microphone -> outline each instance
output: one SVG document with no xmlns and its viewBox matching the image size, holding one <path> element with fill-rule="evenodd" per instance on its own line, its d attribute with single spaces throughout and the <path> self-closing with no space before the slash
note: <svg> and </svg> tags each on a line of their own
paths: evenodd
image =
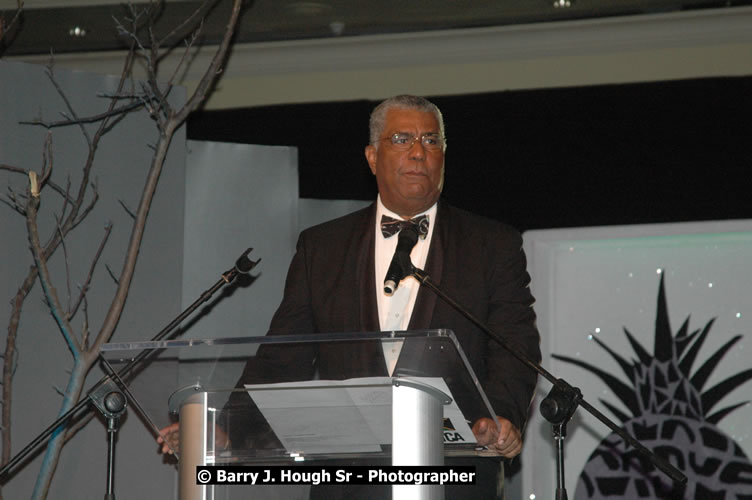
<svg viewBox="0 0 752 500">
<path fill-rule="evenodd" d="M 248 254 L 254 249 L 249 247 L 236 261 L 235 265 L 235 269 L 240 273 L 245 274 L 251 271 L 261 260 L 253 261 L 248 258 Z"/>
<path fill-rule="evenodd" d="M 222 279 L 229 284 L 237 278 L 239 274 L 246 275 L 262 260 L 260 259 L 253 261 L 248 258 L 249 253 L 254 249 L 249 247 L 236 261 L 234 267 L 222 274 Z"/>
<path fill-rule="evenodd" d="M 384 282 L 384 293 L 389 296 L 393 295 L 397 288 L 400 281 L 412 273 L 414 268 L 410 259 L 410 253 L 417 242 L 419 238 L 417 228 L 413 225 L 409 225 L 399 231 L 398 237 L 398 241 L 395 252 L 387 272 Z"/>
</svg>

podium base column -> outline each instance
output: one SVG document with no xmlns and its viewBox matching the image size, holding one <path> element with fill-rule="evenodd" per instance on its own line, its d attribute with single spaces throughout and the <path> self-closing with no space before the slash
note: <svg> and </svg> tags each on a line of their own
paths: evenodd
<svg viewBox="0 0 752 500">
<path fill-rule="evenodd" d="M 188 396 L 181 405 L 180 414 L 179 487 L 179 500 L 208 500 L 207 489 L 212 487 L 196 484 L 196 466 L 205 465 L 207 437 L 206 433 L 207 425 L 207 392 L 200 392 Z"/>
<path fill-rule="evenodd" d="M 415 466 L 430 465 L 439 466 L 444 464 L 443 433 L 443 407 L 444 401 L 438 398 L 433 393 L 413 386 L 401 385 L 393 387 L 392 416 L 392 465 Z M 392 490 L 392 500 L 444 500 L 444 487 L 440 485 L 393 485 Z"/>
</svg>

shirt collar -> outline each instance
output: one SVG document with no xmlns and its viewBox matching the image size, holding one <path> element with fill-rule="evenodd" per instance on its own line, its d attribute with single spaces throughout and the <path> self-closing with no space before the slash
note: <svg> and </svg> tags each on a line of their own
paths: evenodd
<svg viewBox="0 0 752 500">
<path fill-rule="evenodd" d="M 377 197 L 377 201 L 376 226 L 379 227 L 382 215 L 386 215 L 398 220 L 403 219 L 401 215 L 395 213 L 384 206 L 379 194 Z M 429 227 L 429 233 L 431 232 L 436 221 L 437 203 L 433 204 L 430 208 L 423 212 L 415 215 L 412 217 L 417 217 L 421 215 L 428 215 Z"/>
</svg>

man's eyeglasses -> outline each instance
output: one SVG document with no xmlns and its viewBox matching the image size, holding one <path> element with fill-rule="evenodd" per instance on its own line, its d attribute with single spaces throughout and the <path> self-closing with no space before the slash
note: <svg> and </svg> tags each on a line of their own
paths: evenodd
<svg viewBox="0 0 752 500">
<path fill-rule="evenodd" d="M 445 143 L 443 138 L 438 133 L 427 133 L 417 137 L 408 133 L 396 133 L 389 137 L 381 139 L 383 141 L 390 141 L 393 148 L 399 150 L 410 150 L 414 144 L 419 141 L 426 150 L 431 151 L 435 151 L 443 149 Z"/>
</svg>

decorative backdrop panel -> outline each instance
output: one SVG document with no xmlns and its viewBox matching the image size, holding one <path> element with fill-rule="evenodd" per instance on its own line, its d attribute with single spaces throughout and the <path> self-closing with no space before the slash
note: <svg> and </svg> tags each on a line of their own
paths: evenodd
<svg viewBox="0 0 752 500">
<path fill-rule="evenodd" d="M 752 221 L 729 221 L 638 226 L 623 226 L 527 232 L 524 236 L 542 339 L 543 366 L 583 391 L 586 400 L 690 477 L 677 498 L 752 498 L 752 435 L 752 392 L 750 352 L 752 337 Z M 565 445 L 565 482 L 570 498 L 668 498 L 669 479 L 633 453 L 608 428 L 580 408 L 569 424 Z M 538 414 L 538 406 L 552 386 L 541 380 L 534 405 L 535 415 L 528 426 L 523 454 L 523 499 L 554 498 L 556 483 L 555 454 L 551 426 Z"/>
</svg>

